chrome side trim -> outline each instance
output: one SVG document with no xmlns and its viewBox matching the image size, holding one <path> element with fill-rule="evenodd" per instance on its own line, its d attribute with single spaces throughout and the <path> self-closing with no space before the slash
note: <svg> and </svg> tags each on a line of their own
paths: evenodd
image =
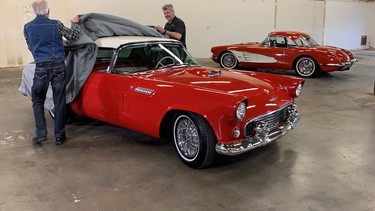
<svg viewBox="0 0 375 211">
<path fill-rule="evenodd" d="M 216 76 L 220 76 L 222 72 L 220 71 L 222 70 L 211 70 L 208 72 L 208 76 L 211 77 Z"/>
<path fill-rule="evenodd" d="M 256 127 L 256 131 L 255 135 L 247 138 L 237 143 L 231 144 L 216 144 L 216 152 L 220 154 L 227 155 L 238 155 L 259 147 L 264 146 L 280 138 L 285 135 L 296 126 L 300 119 L 300 115 L 295 108 L 295 106 L 291 106 L 289 110 L 289 116 L 285 123 L 272 130 L 263 122 L 258 123 Z"/>
<path fill-rule="evenodd" d="M 143 94 L 150 95 L 154 93 L 154 90 L 146 88 L 138 87 L 133 90 L 133 91 L 137 93 Z"/>
<path fill-rule="evenodd" d="M 230 52 L 231 52 L 235 55 L 239 62 L 259 63 L 275 63 L 278 61 L 273 57 L 271 57 L 260 54 L 247 52 L 238 51 L 234 50 L 230 50 Z"/>
</svg>

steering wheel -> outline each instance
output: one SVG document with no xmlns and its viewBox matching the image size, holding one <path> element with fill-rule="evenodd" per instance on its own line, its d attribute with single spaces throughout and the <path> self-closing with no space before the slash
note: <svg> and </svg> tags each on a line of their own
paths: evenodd
<svg viewBox="0 0 375 211">
<path fill-rule="evenodd" d="M 174 59 L 170 56 L 166 56 L 162 58 L 157 62 L 157 63 L 155 67 L 156 68 L 158 68 L 160 65 L 160 67 L 164 67 L 165 65 L 161 62 L 167 59 L 171 59 L 173 63 L 174 61 Z"/>
</svg>

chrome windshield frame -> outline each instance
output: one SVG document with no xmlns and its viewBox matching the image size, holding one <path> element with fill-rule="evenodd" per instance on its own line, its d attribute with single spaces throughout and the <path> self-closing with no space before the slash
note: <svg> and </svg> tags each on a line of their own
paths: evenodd
<svg viewBox="0 0 375 211">
<path fill-rule="evenodd" d="M 114 53 L 106 72 L 108 73 L 112 73 L 115 65 L 118 59 L 119 54 L 121 50 L 128 47 L 146 45 L 150 45 L 155 44 L 162 48 L 165 51 L 180 63 L 175 65 L 178 65 L 176 66 L 187 65 L 195 65 L 200 66 L 199 64 L 192 56 L 182 44 L 181 42 L 177 41 L 147 41 L 145 42 L 136 42 L 124 44 L 120 46 L 116 49 L 115 48 Z M 191 64 L 186 64 L 176 55 L 164 46 L 166 44 L 179 45 L 183 50 L 186 55 L 192 62 Z M 153 70 L 154 71 L 158 69 Z M 134 74 L 136 73 L 131 73 Z"/>
</svg>

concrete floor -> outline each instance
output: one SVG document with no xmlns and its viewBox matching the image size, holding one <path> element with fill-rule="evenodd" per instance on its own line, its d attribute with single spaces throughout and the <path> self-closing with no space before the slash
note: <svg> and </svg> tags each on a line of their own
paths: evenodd
<svg viewBox="0 0 375 211">
<path fill-rule="evenodd" d="M 361 59 L 350 71 L 327 74 L 317 79 L 307 79 L 302 95 L 297 101 L 302 118 L 299 125 L 287 135 L 273 144 L 236 157 L 219 156 L 211 168 L 203 170 L 194 170 L 186 166 L 179 160 L 171 142 L 163 141 L 131 131 L 86 118 L 81 118 L 78 123 L 67 126 L 68 142 L 60 146 L 54 146 L 52 134 L 52 121 L 48 116 L 49 141 L 39 147 L 31 145 L 31 139 L 34 134 L 34 124 L 30 100 L 17 92 L 21 77 L 21 68 L 0 69 L 0 206 L 0 210 L 186 210 L 367 210 L 375 210 L 375 97 L 373 93 L 375 76 L 375 52 L 357 51 L 356 56 Z M 208 59 L 200 59 L 201 64 L 218 66 Z"/>
</svg>

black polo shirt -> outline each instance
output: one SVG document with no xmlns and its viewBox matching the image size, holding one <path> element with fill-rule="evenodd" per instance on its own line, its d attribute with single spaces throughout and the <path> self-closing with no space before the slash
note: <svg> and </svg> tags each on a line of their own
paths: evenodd
<svg viewBox="0 0 375 211">
<path fill-rule="evenodd" d="M 181 34 L 182 36 L 180 40 L 185 47 L 186 47 L 186 28 L 184 22 L 179 18 L 175 16 L 171 23 L 167 22 L 164 27 L 164 29 L 173 32 L 177 32 Z"/>
</svg>

